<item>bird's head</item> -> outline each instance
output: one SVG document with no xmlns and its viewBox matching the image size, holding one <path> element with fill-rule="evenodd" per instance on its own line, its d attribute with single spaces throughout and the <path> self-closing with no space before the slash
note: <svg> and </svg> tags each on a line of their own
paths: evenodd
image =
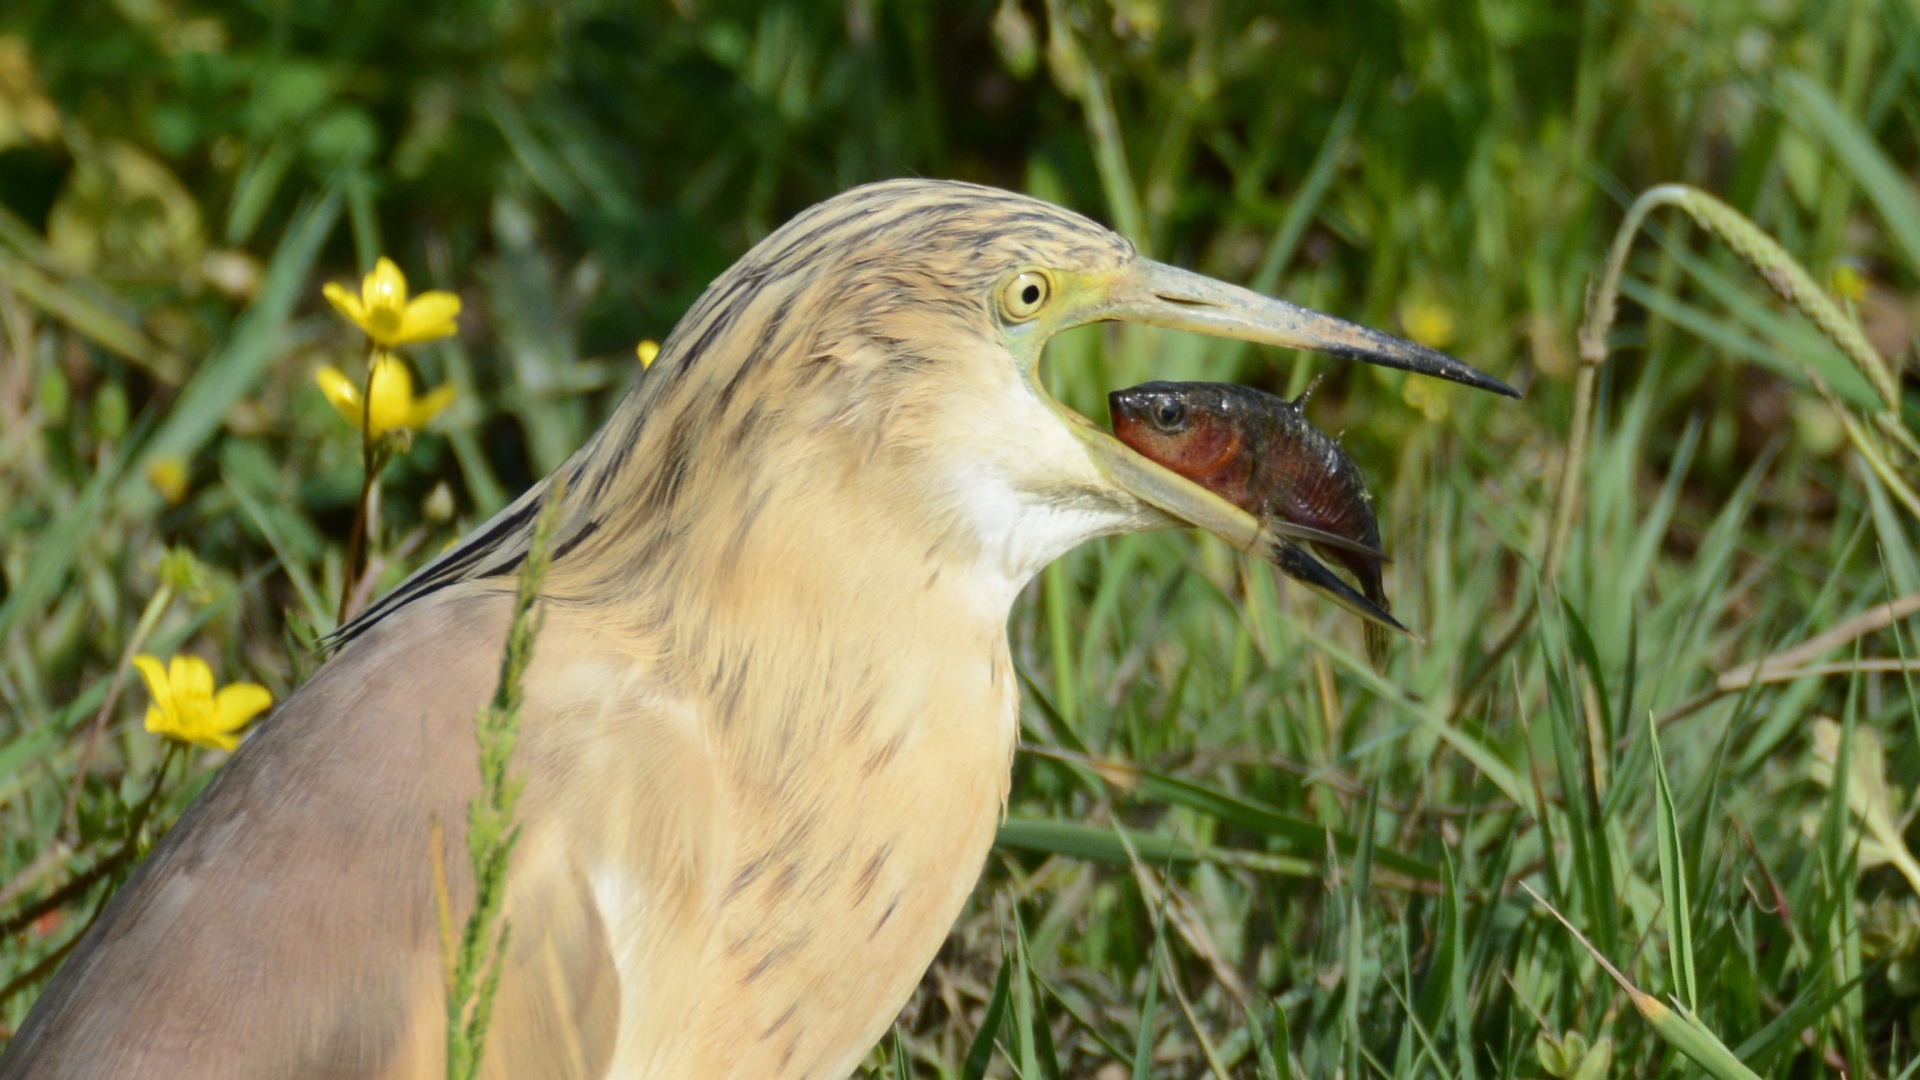
<svg viewBox="0 0 1920 1080">
<path fill-rule="evenodd" d="M 662 354 L 663 399 L 679 397 L 683 409 L 706 397 L 705 422 L 724 432 L 746 416 L 761 431 L 777 412 L 788 434 L 783 465 L 822 486 L 854 477 L 873 500 L 891 502 L 935 543 L 966 549 L 1014 589 L 1071 546 L 1099 535 L 1191 522 L 1249 550 L 1265 537 L 1261 523 L 1214 493 L 1142 457 L 1052 397 L 1039 372 L 1043 348 L 1056 334 L 1095 322 L 1120 320 L 1304 349 L 1440 377 L 1512 396 L 1512 388 L 1446 355 L 1369 329 L 1141 257 L 1130 242 L 1087 218 L 1027 196 L 961 183 L 909 180 L 866 185 L 814 207 L 768 237 L 713 286 L 673 335 Z"/>
<path fill-rule="evenodd" d="M 664 343 L 657 359 L 602 431 L 565 465 L 568 504 L 553 579 L 583 598 L 689 579 L 685 558 L 725 567 L 807 555 L 804 546 L 867 549 L 889 534 L 924 561 L 969 571 L 999 604 L 1048 562 L 1091 537 L 1190 522 L 1250 551 L 1273 535 L 1244 510 L 1134 452 L 1048 394 L 1038 368 L 1045 343 L 1063 331 L 1101 321 L 1128 321 L 1310 350 L 1436 376 L 1511 395 L 1506 385 L 1431 349 L 1141 257 L 1130 242 L 1085 217 L 1033 198 L 970 184 L 905 179 L 860 187 L 811 208 L 768 236 L 711 285 Z M 450 571 L 467 578 L 512 569 L 539 489 L 501 515 L 513 528 L 483 527 L 487 551 L 470 540 L 405 584 L 382 607 L 402 602 Z"/>
</svg>

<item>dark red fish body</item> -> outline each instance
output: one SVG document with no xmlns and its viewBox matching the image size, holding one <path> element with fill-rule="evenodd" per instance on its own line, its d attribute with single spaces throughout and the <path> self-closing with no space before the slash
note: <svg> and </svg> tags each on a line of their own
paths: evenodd
<svg viewBox="0 0 1920 1080">
<path fill-rule="evenodd" d="M 1131 449 L 1228 500 L 1263 521 L 1311 529 L 1349 543 L 1350 547 L 1308 540 L 1319 553 L 1337 562 L 1355 577 L 1367 599 L 1386 611 L 1379 529 L 1363 474 L 1336 441 L 1308 422 L 1299 404 L 1252 388 L 1233 384 L 1153 382 L 1111 393 L 1109 398 L 1115 435 Z M 1386 639 L 1382 628 L 1367 624 L 1369 653 L 1379 662 Z"/>
</svg>

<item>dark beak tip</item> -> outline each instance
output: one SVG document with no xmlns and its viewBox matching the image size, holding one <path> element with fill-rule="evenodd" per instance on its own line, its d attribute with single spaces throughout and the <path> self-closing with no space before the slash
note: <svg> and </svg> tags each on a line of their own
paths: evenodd
<svg viewBox="0 0 1920 1080">
<path fill-rule="evenodd" d="M 1415 373 L 1437 377 L 1513 399 L 1520 399 L 1522 395 L 1520 391 L 1506 382 L 1469 365 L 1442 354 L 1434 354 L 1445 362 L 1428 367 L 1411 367 L 1407 369 Z"/>
<path fill-rule="evenodd" d="M 1522 398 L 1521 392 L 1510 384 L 1449 355 L 1432 350 L 1423 350 L 1428 353 L 1427 364 L 1409 368 L 1417 373 L 1433 375 L 1513 399 Z"/>
<path fill-rule="evenodd" d="M 1440 378 L 1515 399 L 1523 396 L 1513 386 L 1457 358 L 1433 348 L 1375 331 L 1368 330 L 1366 334 L 1372 347 L 1341 352 L 1348 357 L 1421 375 Z"/>
</svg>

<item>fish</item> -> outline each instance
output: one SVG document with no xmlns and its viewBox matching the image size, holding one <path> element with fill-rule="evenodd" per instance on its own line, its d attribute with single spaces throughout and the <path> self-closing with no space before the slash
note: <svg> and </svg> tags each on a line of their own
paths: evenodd
<svg viewBox="0 0 1920 1080">
<path fill-rule="evenodd" d="M 1111 392 L 1109 403 L 1115 437 L 1135 452 L 1224 498 L 1261 521 L 1277 538 L 1270 558 L 1284 574 L 1313 586 L 1367 618 L 1364 637 L 1369 658 L 1377 669 L 1386 663 L 1390 629 L 1406 630 L 1391 617 L 1383 576 L 1384 555 L 1372 495 L 1359 468 L 1334 439 L 1312 425 L 1304 415 L 1305 394 L 1293 401 L 1243 385 L 1201 382 L 1152 382 Z M 1359 585 L 1360 598 L 1346 596 L 1353 590 L 1300 547 L 1304 543 L 1345 569 Z"/>
</svg>

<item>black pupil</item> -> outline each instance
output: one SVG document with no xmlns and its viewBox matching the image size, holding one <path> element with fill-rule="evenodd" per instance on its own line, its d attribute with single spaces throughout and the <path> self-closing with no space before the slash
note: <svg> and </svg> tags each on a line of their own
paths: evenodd
<svg viewBox="0 0 1920 1080">
<path fill-rule="evenodd" d="M 1020 295 L 1023 303 L 1029 305 L 1036 304 L 1040 298 L 1040 289 L 1038 285 L 1030 283 L 1023 288 Z"/>
<path fill-rule="evenodd" d="M 1177 402 L 1163 402 L 1157 410 L 1157 417 L 1162 427 L 1172 427 L 1181 420 L 1184 410 Z"/>
</svg>

